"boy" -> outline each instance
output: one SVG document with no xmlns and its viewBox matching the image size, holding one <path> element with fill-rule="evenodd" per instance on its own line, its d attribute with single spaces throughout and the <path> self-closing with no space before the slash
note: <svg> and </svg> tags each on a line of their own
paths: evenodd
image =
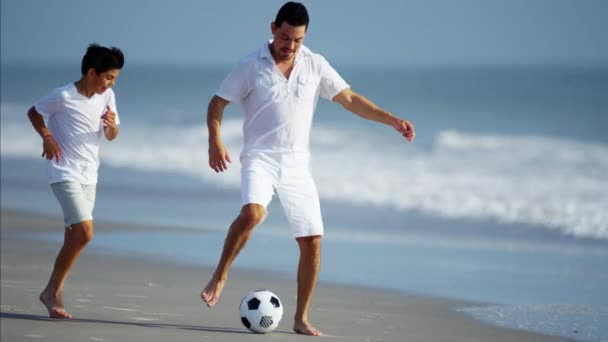
<svg viewBox="0 0 608 342">
<path fill-rule="evenodd" d="M 53 270 L 47 285 L 39 298 L 46 307 L 51 318 L 68 319 L 73 318 L 65 309 L 62 302 L 62 293 L 67 275 L 80 253 L 93 236 L 93 222 L 92 213 L 94 208 L 99 161 L 98 152 L 102 134 L 109 142 L 117 137 L 119 120 L 116 110 L 115 96 L 111 88 L 114 84 L 124 64 L 124 54 L 116 47 L 107 48 L 96 44 L 90 44 L 83 58 L 81 68 L 82 75 L 79 80 L 56 89 L 38 101 L 28 112 L 28 116 L 34 128 L 43 139 L 43 149 L 42 156 L 48 160 L 46 168 L 49 184 L 63 211 L 65 226 L 64 243 L 57 256 Z"/>
</svg>

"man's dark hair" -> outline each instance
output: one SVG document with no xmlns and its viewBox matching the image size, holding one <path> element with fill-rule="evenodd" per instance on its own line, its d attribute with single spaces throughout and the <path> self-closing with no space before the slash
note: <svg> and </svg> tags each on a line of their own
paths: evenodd
<svg viewBox="0 0 608 342">
<path fill-rule="evenodd" d="M 280 8 L 277 14 L 275 21 L 275 25 L 277 28 L 281 26 L 283 22 L 287 22 L 289 25 L 296 26 L 300 26 L 304 25 L 308 28 L 309 21 L 309 17 L 308 12 L 306 8 L 303 4 L 296 2 L 287 2 Z"/>
<path fill-rule="evenodd" d="M 112 69 L 122 69 L 124 62 L 124 56 L 121 50 L 115 47 L 108 48 L 92 42 L 89 46 L 82 60 L 81 72 L 84 76 L 92 67 L 98 75 Z"/>
</svg>

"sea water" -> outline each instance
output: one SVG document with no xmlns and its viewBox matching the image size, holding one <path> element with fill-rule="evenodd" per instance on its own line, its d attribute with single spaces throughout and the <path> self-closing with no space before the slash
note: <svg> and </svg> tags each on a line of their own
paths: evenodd
<svg viewBox="0 0 608 342">
<path fill-rule="evenodd" d="M 360 119 L 335 104 L 320 100 L 311 134 L 312 167 L 321 198 L 326 232 L 320 280 L 494 304 L 460 309 L 474 317 L 498 325 L 585 340 L 608 339 L 608 139 L 608 70 L 599 68 L 410 68 L 392 69 L 336 67 L 352 88 L 396 115 L 413 121 L 418 138 L 410 145 L 390 127 Z M 221 132 L 233 161 L 227 172 L 218 175 L 207 166 L 206 105 L 231 65 L 209 67 L 130 66 L 121 72 L 115 89 L 122 130 L 117 141 L 102 143 L 100 176 L 95 217 L 99 219 L 205 230 L 108 233 L 97 232 L 94 246 L 148 254 L 187 263 L 216 265 L 226 229 L 240 209 L 238 156 L 242 143 L 242 114 L 237 104 L 227 107 Z M 45 182 L 40 140 L 25 117 L 29 107 L 53 88 L 76 80 L 79 68 L 3 66 L 1 78 L 1 207 L 57 215 L 61 213 Z M 277 198 L 270 206 L 268 215 L 234 265 L 294 274 L 298 250 L 290 235 Z"/>
</svg>

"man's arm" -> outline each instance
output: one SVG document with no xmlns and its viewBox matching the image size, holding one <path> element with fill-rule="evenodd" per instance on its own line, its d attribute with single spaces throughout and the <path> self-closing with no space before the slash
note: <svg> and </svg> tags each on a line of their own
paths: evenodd
<svg viewBox="0 0 608 342">
<path fill-rule="evenodd" d="M 114 140 L 118 136 L 119 130 L 118 126 L 116 124 L 116 113 L 111 110 L 109 106 L 107 106 L 106 111 L 102 117 L 103 121 L 104 129 L 104 134 L 107 140 L 110 141 Z"/>
<path fill-rule="evenodd" d="M 214 96 L 208 104 L 207 123 L 209 135 L 209 166 L 218 173 L 227 170 L 227 164 L 231 163 L 231 159 L 220 137 L 220 129 L 224 111 L 225 108 L 230 102 L 218 96 Z"/>
<path fill-rule="evenodd" d="M 55 158 L 58 163 L 60 160 L 61 150 L 58 144 L 54 139 L 51 133 L 46 126 L 43 119 L 42 115 L 37 112 L 33 105 L 28 112 L 28 117 L 34 128 L 43 139 L 43 151 L 42 156 L 49 160 Z"/>
<path fill-rule="evenodd" d="M 407 120 L 401 119 L 382 109 L 365 97 L 347 88 L 336 95 L 332 100 L 341 104 L 345 108 L 351 112 L 365 119 L 370 120 L 389 125 L 396 129 L 399 132 L 409 141 L 412 142 L 415 136 L 415 131 L 413 125 Z"/>
</svg>

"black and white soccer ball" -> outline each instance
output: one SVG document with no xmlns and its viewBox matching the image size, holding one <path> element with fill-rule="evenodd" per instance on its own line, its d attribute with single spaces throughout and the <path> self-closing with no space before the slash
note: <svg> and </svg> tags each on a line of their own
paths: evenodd
<svg viewBox="0 0 608 342">
<path fill-rule="evenodd" d="M 271 332 L 277 328 L 282 317 L 283 313 L 283 306 L 278 296 L 267 290 L 257 290 L 249 293 L 242 299 L 240 306 L 240 314 L 242 323 L 250 330 L 256 333 L 267 333 Z"/>
</svg>

